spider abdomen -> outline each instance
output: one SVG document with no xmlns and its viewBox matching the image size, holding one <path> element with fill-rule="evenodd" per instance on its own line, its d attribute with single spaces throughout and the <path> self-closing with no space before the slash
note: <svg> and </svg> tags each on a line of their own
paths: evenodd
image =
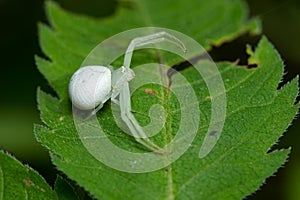
<svg viewBox="0 0 300 200">
<path fill-rule="evenodd" d="M 69 94 L 71 98 L 72 104 L 76 107 L 82 110 L 86 110 L 93 109 L 105 101 L 110 93 L 111 89 L 111 71 L 107 67 L 101 66 L 86 66 L 78 69 L 73 75 L 70 81 L 69 88 Z"/>
</svg>

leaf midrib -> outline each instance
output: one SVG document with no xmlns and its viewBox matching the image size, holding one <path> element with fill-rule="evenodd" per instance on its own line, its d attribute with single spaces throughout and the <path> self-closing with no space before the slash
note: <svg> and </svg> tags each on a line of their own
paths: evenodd
<svg viewBox="0 0 300 200">
<path fill-rule="evenodd" d="M 172 164 L 171 164 L 167 166 L 167 172 L 166 170 L 167 176 L 167 190 L 168 188 L 167 195 L 167 199 L 170 200 L 174 200 L 174 196 L 173 179 L 172 168 Z M 168 115 L 165 126 L 166 128 L 166 134 L 165 141 L 171 141 L 172 137 L 172 128 L 171 123 L 172 119 L 172 115 Z M 167 113 L 171 113 L 171 110 L 169 102 L 170 102 L 170 93 L 169 88 L 163 89 L 164 91 L 164 105 L 167 111 Z M 170 159 L 169 156 L 168 159 Z"/>
<path fill-rule="evenodd" d="M 174 196 L 173 179 L 172 168 L 172 164 L 171 164 L 166 167 L 167 189 L 167 197 L 166 199 L 170 200 L 174 200 Z M 170 100 L 170 88 L 168 87 L 169 88 L 160 87 L 162 91 L 163 96 L 162 99 L 162 104 L 165 109 L 167 113 L 171 113 Z M 164 145 L 166 145 L 168 141 L 171 141 L 172 137 L 172 124 L 171 126 L 172 119 L 172 115 L 168 114 L 167 117 L 165 125 L 165 135 L 164 139 L 165 143 Z M 156 72 L 160 74 L 160 79 L 161 85 L 165 85 L 162 83 L 166 83 L 168 78 L 168 77 L 165 76 L 164 70 L 160 67 L 159 66 L 159 70 Z M 159 64 L 162 59 L 161 60 L 161 56 L 157 50 L 157 58 Z M 169 156 L 168 159 L 170 159 Z"/>
</svg>

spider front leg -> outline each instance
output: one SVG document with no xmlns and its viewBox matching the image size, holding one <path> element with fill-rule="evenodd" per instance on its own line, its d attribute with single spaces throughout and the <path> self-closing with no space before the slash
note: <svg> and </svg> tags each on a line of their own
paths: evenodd
<svg viewBox="0 0 300 200">
<path fill-rule="evenodd" d="M 182 41 L 177 38 L 174 36 L 164 31 L 156 33 L 141 37 L 138 37 L 132 40 L 129 45 L 126 51 L 123 65 L 127 68 L 129 68 L 131 61 L 132 55 L 135 48 L 136 47 L 140 47 L 145 46 L 149 44 L 154 44 L 164 42 L 164 41 L 167 42 L 171 43 L 177 46 L 183 50 L 185 53 L 187 50 L 185 46 L 182 42 Z"/>
</svg>

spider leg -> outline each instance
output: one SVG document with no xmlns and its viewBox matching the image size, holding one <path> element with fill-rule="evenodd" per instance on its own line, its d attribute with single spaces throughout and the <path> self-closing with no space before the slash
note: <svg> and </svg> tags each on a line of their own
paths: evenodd
<svg viewBox="0 0 300 200">
<path fill-rule="evenodd" d="M 163 32 L 160 32 L 145 36 L 136 38 L 131 41 L 126 51 L 124 61 L 124 67 L 129 68 L 131 61 L 133 51 L 135 48 L 136 47 L 141 47 L 150 44 L 161 43 L 159 42 L 166 41 L 172 43 L 175 45 L 176 45 L 181 48 L 185 53 L 187 50 L 183 43 L 177 38 L 174 36 L 166 32 L 162 31 Z"/>
<path fill-rule="evenodd" d="M 131 112 L 131 105 L 129 85 L 128 81 L 134 78 L 134 72 L 130 69 L 130 65 L 133 52 L 136 47 L 140 47 L 145 46 L 149 44 L 154 44 L 166 41 L 175 45 L 182 49 L 185 53 L 186 48 L 180 40 L 174 36 L 166 32 L 162 31 L 157 33 L 141 37 L 136 38 L 131 41 L 126 51 L 124 61 L 123 67 L 120 68 L 113 73 L 113 88 L 111 97 L 112 101 L 120 106 L 121 116 L 122 119 L 126 124 L 134 137 L 135 137 L 136 141 L 155 152 L 161 153 L 165 153 L 169 151 L 158 146 L 149 139 Z M 117 96 L 119 99 L 117 100 Z"/>
<path fill-rule="evenodd" d="M 90 112 L 89 115 L 88 114 L 85 118 L 85 120 L 87 120 L 94 115 L 96 115 L 97 112 L 103 107 L 105 102 L 111 97 L 111 93 L 109 94 L 105 97 L 105 98 L 99 105 L 95 107 L 95 109 Z"/>
<path fill-rule="evenodd" d="M 166 150 L 158 146 L 150 140 L 144 132 L 142 128 L 137 121 L 131 111 L 130 94 L 128 82 L 126 82 L 123 87 L 120 93 L 119 99 L 120 104 L 121 116 L 122 119 L 126 124 L 135 138 L 135 140 L 149 149 L 155 152 L 161 153 L 165 153 L 167 151 Z"/>
</svg>

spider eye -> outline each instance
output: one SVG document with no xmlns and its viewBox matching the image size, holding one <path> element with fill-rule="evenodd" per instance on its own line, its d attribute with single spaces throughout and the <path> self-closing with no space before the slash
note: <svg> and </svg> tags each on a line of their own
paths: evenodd
<svg viewBox="0 0 300 200">
<path fill-rule="evenodd" d="M 69 94 L 73 105 L 78 108 L 84 110 L 94 109 L 96 107 L 101 103 L 104 103 L 111 90 L 111 71 L 107 67 L 101 66 L 86 66 L 77 70 L 73 75 L 70 81 L 69 88 Z"/>
</svg>

